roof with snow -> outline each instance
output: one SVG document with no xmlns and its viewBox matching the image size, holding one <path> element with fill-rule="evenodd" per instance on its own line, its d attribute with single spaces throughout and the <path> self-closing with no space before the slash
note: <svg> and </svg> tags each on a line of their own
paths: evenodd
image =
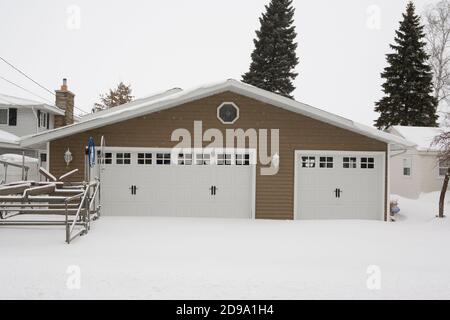
<svg viewBox="0 0 450 320">
<path fill-rule="evenodd" d="M 54 114 L 63 115 L 65 111 L 55 106 L 40 102 L 13 96 L 2 94 L 0 92 L 0 105 L 5 106 L 19 108 L 30 108 L 34 107 L 42 109 Z"/>
<path fill-rule="evenodd" d="M 18 148 L 19 146 L 20 138 L 17 136 L 9 132 L 2 130 L 0 130 L 0 147 L 13 148 Z"/>
<path fill-rule="evenodd" d="M 220 82 L 206 85 L 186 90 L 182 90 L 178 88 L 173 89 L 128 103 L 117 107 L 95 113 L 81 118 L 80 122 L 74 124 L 40 133 L 22 138 L 21 145 L 25 146 L 29 146 L 57 139 L 77 133 L 111 124 L 167 109 L 216 94 L 228 91 L 270 104 L 292 112 L 298 113 L 323 122 L 329 123 L 338 127 L 364 135 L 387 143 L 391 143 L 401 148 L 414 146 L 414 144 L 402 138 L 353 121 L 305 104 L 282 96 L 232 79 Z"/>
<path fill-rule="evenodd" d="M 397 135 L 416 144 L 415 148 L 419 151 L 432 152 L 436 152 L 440 150 L 440 146 L 433 144 L 434 138 L 444 132 L 448 132 L 450 129 L 449 127 L 425 127 L 403 126 L 394 126 L 390 128 L 389 132 Z"/>
</svg>

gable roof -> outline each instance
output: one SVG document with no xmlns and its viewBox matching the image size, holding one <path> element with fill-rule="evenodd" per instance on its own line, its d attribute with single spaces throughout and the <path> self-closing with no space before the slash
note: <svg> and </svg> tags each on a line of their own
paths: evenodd
<svg viewBox="0 0 450 320">
<path fill-rule="evenodd" d="M 81 121 L 67 126 L 36 134 L 22 138 L 21 145 L 26 146 L 31 146 L 36 144 L 53 140 L 118 122 L 123 121 L 174 107 L 209 96 L 228 91 L 248 97 L 293 112 L 298 113 L 317 120 L 381 141 L 394 144 L 400 147 L 409 147 L 415 145 L 414 144 L 402 138 L 350 120 L 305 104 L 241 82 L 232 79 L 221 82 L 202 86 L 188 90 L 174 89 L 167 91 L 167 92 L 136 100 L 127 104 L 104 111 L 96 113 L 90 116 L 83 117 Z"/>
<path fill-rule="evenodd" d="M 12 96 L 3 94 L 0 93 L 0 105 L 13 107 L 18 108 L 30 108 L 35 107 L 57 115 L 64 115 L 64 110 L 61 109 L 55 106 L 40 102 L 22 98 Z"/>
<path fill-rule="evenodd" d="M 390 133 L 397 135 L 412 142 L 416 145 L 415 149 L 419 151 L 430 152 L 437 152 L 441 149 L 439 145 L 433 144 L 434 138 L 444 132 L 449 132 L 450 128 L 440 127 L 424 127 L 402 126 L 394 126 L 389 129 Z"/>
</svg>

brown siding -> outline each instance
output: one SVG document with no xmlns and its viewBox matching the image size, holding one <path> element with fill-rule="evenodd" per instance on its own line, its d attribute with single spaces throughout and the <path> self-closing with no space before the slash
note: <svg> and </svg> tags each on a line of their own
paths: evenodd
<svg viewBox="0 0 450 320">
<path fill-rule="evenodd" d="M 261 176 L 257 167 L 256 196 L 256 218 L 285 219 L 293 219 L 294 165 L 294 151 L 299 149 L 310 150 L 384 151 L 386 151 L 387 144 L 352 132 L 239 95 L 230 92 L 226 92 L 189 103 L 174 108 L 118 123 L 61 139 L 51 142 L 50 161 L 52 172 L 59 175 L 74 168 L 80 168 L 80 174 L 77 178 L 82 180 L 84 167 L 83 150 L 88 138 L 92 135 L 98 144 L 102 134 L 106 139 L 107 146 L 150 147 L 173 147 L 177 143 L 170 141 L 171 134 L 174 129 L 183 128 L 193 131 L 193 122 L 197 120 L 203 120 L 203 131 L 209 128 L 219 128 L 225 136 L 225 129 L 231 128 L 280 129 L 280 166 L 278 174 L 273 176 Z M 234 125 L 224 125 L 216 117 L 217 108 L 223 101 L 231 101 L 237 104 L 240 110 L 240 118 Z M 75 158 L 70 166 L 66 167 L 63 158 L 64 152 L 69 147 Z"/>
</svg>

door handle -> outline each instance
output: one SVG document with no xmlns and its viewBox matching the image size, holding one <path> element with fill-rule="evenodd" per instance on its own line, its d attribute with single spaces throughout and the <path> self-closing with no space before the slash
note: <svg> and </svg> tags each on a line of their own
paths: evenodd
<svg viewBox="0 0 450 320">
<path fill-rule="evenodd" d="M 211 195 L 216 195 L 216 193 L 218 189 L 216 186 L 212 186 L 210 187 Z"/>
<path fill-rule="evenodd" d="M 338 198 L 342 197 L 341 196 L 341 193 L 343 193 L 342 189 L 341 191 L 340 188 L 336 188 L 334 192 L 335 193 L 335 197 Z"/>
<path fill-rule="evenodd" d="M 131 190 L 131 194 L 133 195 L 137 195 L 136 194 L 137 187 L 134 185 L 132 185 L 129 189 Z"/>
</svg>

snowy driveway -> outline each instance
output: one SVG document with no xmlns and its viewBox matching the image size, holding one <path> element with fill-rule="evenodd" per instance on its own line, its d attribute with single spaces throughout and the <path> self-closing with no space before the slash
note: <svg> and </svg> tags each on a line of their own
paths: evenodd
<svg viewBox="0 0 450 320">
<path fill-rule="evenodd" d="M 402 212 L 408 217 L 394 223 L 363 221 L 267 221 L 187 219 L 131 218 L 104 217 L 94 224 L 90 234 L 76 240 L 70 245 L 64 244 L 64 231 L 60 228 L 0 228 L 0 299 L 19 298 L 31 299 L 48 298 L 66 299 L 93 298 L 195 299 L 199 298 L 218 299 L 259 299 L 400 298 L 450 299 L 450 219 L 436 220 L 431 213 L 432 204 L 425 202 L 401 200 Z M 372 265 L 379 267 L 381 289 L 369 290 L 367 268 Z M 80 271 L 80 288 L 73 288 L 73 279 Z"/>
</svg>

